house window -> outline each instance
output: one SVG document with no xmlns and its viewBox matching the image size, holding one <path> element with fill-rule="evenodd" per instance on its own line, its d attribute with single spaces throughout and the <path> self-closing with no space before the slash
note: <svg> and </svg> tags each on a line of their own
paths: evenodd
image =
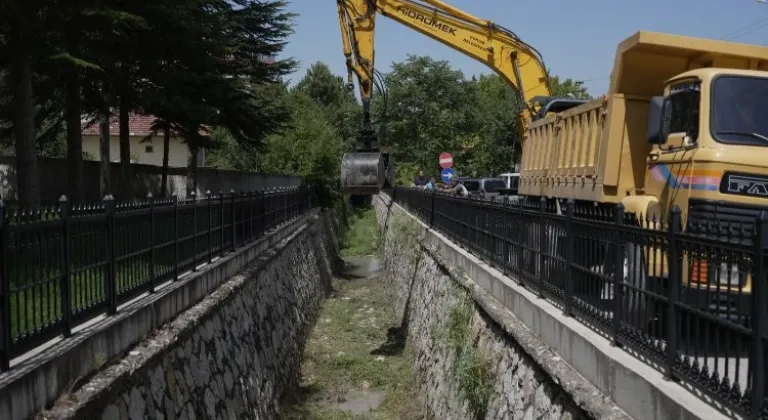
<svg viewBox="0 0 768 420">
<path fill-rule="evenodd" d="M 154 149 L 153 150 L 153 145 L 146 145 L 145 148 L 145 152 L 148 153 L 153 153 Z"/>
</svg>

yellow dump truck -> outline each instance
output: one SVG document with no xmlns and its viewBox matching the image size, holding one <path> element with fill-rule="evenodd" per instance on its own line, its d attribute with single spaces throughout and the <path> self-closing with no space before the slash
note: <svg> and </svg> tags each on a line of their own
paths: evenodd
<svg viewBox="0 0 768 420">
<path fill-rule="evenodd" d="M 751 227 L 761 211 L 768 209 L 768 47 L 648 32 L 638 32 L 618 45 L 609 90 L 605 96 L 559 113 L 550 114 L 529 124 L 523 144 L 519 193 L 524 196 L 575 200 L 578 206 L 615 206 L 622 203 L 626 210 L 641 219 L 665 217 L 675 205 L 681 209 L 684 229 L 706 228 L 700 231 L 716 235 L 724 229 Z M 697 260 L 695 264 L 683 263 L 686 290 L 728 287 L 742 299 L 750 293 L 749 274 L 720 269 L 719 265 Z M 642 284 L 650 271 L 666 276 L 666 263 L 643 263 L 638 256 L 627 255 L 631 267 L 642 268 Z"/>
</svg>

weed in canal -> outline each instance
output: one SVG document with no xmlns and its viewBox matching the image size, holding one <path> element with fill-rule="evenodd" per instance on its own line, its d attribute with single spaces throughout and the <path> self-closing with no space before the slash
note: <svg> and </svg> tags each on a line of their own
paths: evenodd
<svg viewBox="0 0 768 420">
<path fill-rule="evenodd" d="M 362 208 L 351 208 L 350 225 L 346 235 L 345 246 L 341 252 L 343 256 L 357 256 L 372 255 L 376 253 L 379 243 L 379 227 L 377 223 L 376 214 L 374 209 L 370 207 Z"/>
<path fill-rule="evenodd" d="M 459 302 L 453 306 L 445 323 L 432 329 L 432 339 L 442 339 L 449 349 L 455 352 L 456 356 L 452 372 L 461 394 L 476 418 L 484 418 L 489 400 L 493 395 L 494 378 L 491 372 L 491 360 L 487 358 L 470 338 L 471 330 L 470 325 L 474 310 L 474 302 L 470 296 L 456 288 L 454 291 L 459 295 Z"/>
<path fill-rule="evenodd" d="M 374 277 L 350 281 L 335 281 L 336 295 L 326 301 L 305 350 L 302 368 L 302 388 L 285 409 L 283 420 L 335 420 L 392 419 L 415 420 L 424 418 L 418 394 L 418 386 L 412 372 L 408 350 L 397 353 L 379 351 L 393 339 L 392 328 L 398 322 L 390 304 L 393 297 L 384 283 Z"/>
</svg>

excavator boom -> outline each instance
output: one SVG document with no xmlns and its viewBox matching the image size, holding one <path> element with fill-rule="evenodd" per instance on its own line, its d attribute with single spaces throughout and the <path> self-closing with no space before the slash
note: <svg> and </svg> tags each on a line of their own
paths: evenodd
<svg viewBox="0 0 768 420">
<path fill-rule="evenodd" d="M 523 41 L 513 32 L 490 21 L 475 17 L 439 0 L 337 0 L 337 4 L 350 86 L 353 85 L 353 75 L 357 78 L 364 111 L 363 127 L 358 137 L 355 153 L 345 154 L 342 164 L 342 190 L 354 194 L 376 194 L 387 181 L 393 183 L 392 162 L 389 156 L 380 157 L 378 141 L 370 123 L 370 102 L 373 92 L 375 68 L 374 63 L 375 48 L 374 41 L 376 15 L 380 14 L 404 25 L 449 47 L 483 63 L 500 75 L 514 90 L 523 108 L 518 120 L 517 128 L 521 133 L 552 95 L 548 75 L 541 56 L 534 48 Z"/>
</svg>

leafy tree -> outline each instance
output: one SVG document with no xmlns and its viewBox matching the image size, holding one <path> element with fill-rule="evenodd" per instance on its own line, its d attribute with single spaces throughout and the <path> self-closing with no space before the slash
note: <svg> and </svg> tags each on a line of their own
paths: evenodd
<svg viewBox="0 0 768 420">
<path fill-rule="evenodd" d="M 154 131 L 167 133 L 174 131 L 184 137 L 193 153 L 201 147 L 209 149 L 227 145 L 225 139 L 237 143 L 241 154 L 254 155 L 263 145 L 264 140 L 269 134 L 286 130 L 291 114 L 282 97 L 283 87 L 279 78 L 294 69 L 296 64 L 292 59 L 272 60 L 283 48 L 286 37 L 290 34 L 293 15 L 284 11 L 285 2 L 241 0 L 232 3 L 215 0 L 198 0 L 210 6 L 212 13 L 201 17 L 195 8 L 190 9 L 175 23 L 177 30 L 170 43 L 181 42 L 186 52 L 175 60 L 165 51 L 179 49 L 169 45 L 157 51 L 165 56 L 149 72 L 154 83 L 146 92 L 144 106 L 146 111 L 158 117 Z M 211 138 L 196 135 L 205 126 L 224 127 Z M 163 185 L 167 185 L 167 148 L 164 146 Z M 222 29 L 211 32 L 210 27 Z"/>
<path fill-rule="evenodd" d="M 586 87 L 583 86 L 583 83 L 577 81 L 571 78 L 567 78 L 562 81 L 559 76 L 550 76 L 550 83 L 552 90 L 552 96 L 557 97 L 572 97 L 575 99 L 584 99 L 588 100 L 592 98 L 587 91 Z"/>
<path fill-rule="evenodd" d="M 268 136 L 265 147 L 254 152 L 245 151 L 238 146 L 234 137 L 225 130 L 214 130 L 212 139 L 223 147 L 209 155 L 209 163 L 213 166 L 222 168 L 296 174 L 301 175 L 314 186 L 317 203 L 323 206 L 333 206 L 341 197 L 338 180 L 342 154 L 349 150 L 351 140 L 361 121 L 360 107 L 340 77 L 332 74 L 326 65 L 317 62 L 310 68 L 302 79 L 290 90 L 281 85 L 269 94 L 278 102 L 284 102 L 291 111 L 292 124 L 281 132 Z"/>
<path fill-rule="evenodd" d="M 422 56 L 409 56 L 403 63 L 393 63 L 391 72 L 386 75 L 387 103 L 383 104 L 383 98 L 379 94 L 374 105 L 384 126 L 380 130 L 386 140 L 385 146 L 392 150 L 401 172 L 410 167 L 414 172 L 419 169 L 432 176 L 437 176 L 437 156 L 444 151 L 455 151 L 461 148 L 460 141 L 472 133 L 476 125 L 475 114 L 472 109 L 473 88 L 470 81 L 466 80 L 462 72 L 452 69 L 446 61 L 438 61 Z M 381 113 L 385 106 L 387 111 L 385 119 Z"/>
<path fill-rule="evenodd" d="M 269 137 L 266 153 L 259 155 L 257 167 L 263 172 L 299 174 L 314 187 L 318 204 L 330 207 L 339 197 L 339 176 L 341 157 L 346 150 L 339 138 L 337 130 L 333 122 L 326 117 L 324 110 L 316 105 L 311 97 L 298 90 L 293 90 L 289 98 L 293 112 L 293 128 L 284 134 Z"/>
<path fill-rule="evenodd" d="M 451 68 L 447 62 L 433 60 L 428 57 L 411 56 L 403 62 L 393 64 L 392 70 L 386 77 L 388 96 L 386 103 L 380 94 L 374 98 L 375 109 L 382 118 L 381 111 L 385 106 L 388 112 L 379 129 L 384 135 L 384 147 L 394 151 L 398 168 L 398 182 L 410 184 L 418 170 L 423 170 L 430 176 L 438 176 L 437 157 L 444 150 L 454 155 L 454 165 L 461 176 L 490 176 L 511 170 L 523 149 L 516 128 L 516 116 L 520 113 L 521 106 L 511 87 L 497 75 L 483 75 L 466 79 L 462 73 Z M 572 96 L 578 99 L 589 99 L 586 89 L 572 79 L 562 80 L 555 75 L 551 80 L 554 97 Z"/>
<path fill-rule="evenodd" d="M 500 77 L 495 75 L 482 75 L 476 80 L 477 92 L 477 97 L 476 101 L 478 114 L 478 124 L 476 132 L 477 143 L 474 155 L 469 157 L 468 165 L 472 171 L 472 175 L 495 175 L 510 169 L 515 157 L 519 156 L 521 147 L 516 128 L 516 117 L 520 110 L 520 104 L 512 88 Z"/>
<path fill-rule="evenodd" d="M 362 120 L 362 110 L 356 100 L 352 90 L 345 83 L 343 78 L 332 73 L 326 64 L 317 62 L 308 69 L 306 75 L 300 80 L 295 89 L 304 93 L 323 109 L 327 116 L 334 124 L 341 139 L 351 147 Z"/>
</svg>

